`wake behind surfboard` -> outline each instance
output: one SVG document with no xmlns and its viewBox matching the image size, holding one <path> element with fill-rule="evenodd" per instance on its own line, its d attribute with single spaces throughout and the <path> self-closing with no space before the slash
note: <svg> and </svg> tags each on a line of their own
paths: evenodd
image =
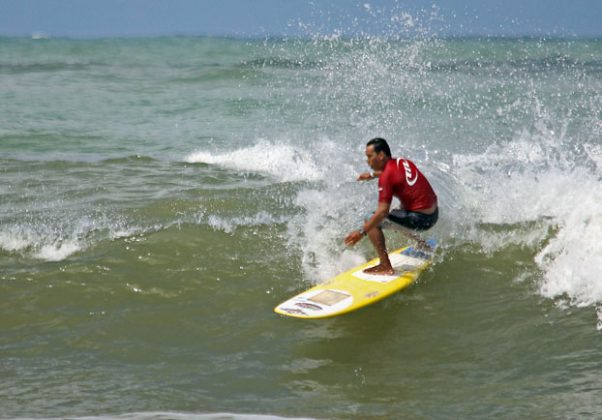
<svg viewBox="0 0 602 420">
<path fill-rule="evenodd" d="M 364 273 L 363 270 L 379 263 L 378 257 L 339 275 L 323 283 L 297 295 L 277 306 L 274 311 L 279 314 L 291 317 L 310 319 L 325 318 L 344 314 L 353 311 L 381 300 L 390 295 L 411 285 L 426 268 L 431 264 L 436 243 L 433 239 L 428 242 L 433 252 L 425 252 L 417 250 L 410 246 L 400 248 L 388 254 L 395 272 L 393 275 L 377 275 Z"/>
</svg>

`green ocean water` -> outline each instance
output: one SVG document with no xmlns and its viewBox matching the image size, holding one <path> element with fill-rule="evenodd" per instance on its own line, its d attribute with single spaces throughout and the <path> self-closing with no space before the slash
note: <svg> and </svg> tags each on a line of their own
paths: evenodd
<svg viewBox="0 0 602 420">
<path fill-rule="evenodd" d="M 441 39 L 426 35 L 399 39 L 329 37 L 253 40 L 182 37 L 89 40 L 0 38 L 0 417 L 5 418 L 327 418 L 595 418 L 601 416 L 602 245 L 602 41 L 589 39 Z M 355 182 L 356 175 L 367 169 L 363 152 L 366 141 L 375 136 L 387 137 L 395 155 L 412 158 L 431 181 L 440 198 L 441 220 L 429 234 L 441 243 L 435 263 L 413 287 L 378 304 L 343 317 L 311 322 L 282 318 L 272 308 L 291 296 L 375 255 L 367 241 L 345 250 L 342 239 L 376 206 L 376 184 Z M 403 236 L 387 233 L 389 247 L 405 244 Z"/>
</svg>

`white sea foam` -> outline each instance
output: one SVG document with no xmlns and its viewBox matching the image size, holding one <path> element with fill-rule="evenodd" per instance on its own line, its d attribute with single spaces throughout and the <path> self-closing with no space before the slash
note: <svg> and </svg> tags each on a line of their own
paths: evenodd
<svg viewBox="0 0 602 420">
<path fill-rule="evenodd" d="M 506 236 L 506 241 L 499 242 L 497 246 L 504 246 L 510 241 L 517 241 L 532 247 L 540 248 L 534 260 L 543 274 L 539 290 L 543 296 L 551 298 L 567 295 L 575 305 L 591 305 L 602 301 L 602 284 L 599 280 L 599 275 L 602 271 L 602 243 L 600 239 L 602 232 L 602 192 L 599 179 L 593 174 L 581 168 L 564 173 L 553 169 L 534 178 L 530 175 L 513 175 L 503 181 L 507 188 L 502 187 L 495 191 L 484 207 L 484 220 L 495 223 L 518 223 L 540 220 L 535 225 L 535 230 L 528 230 L 521 235 Z"/>
<path fill-rule="evenodd" d="M 29 225 L 13 225 L 0 232 L 0 248 L 8 252 L 18 252 L 28 254 L 34 258 L 49 261 L 59 261 L 64 259 L 76 252 L 84 248 L 86 245 L 75 237 L 64 239 L 58 238 L 55 232 L 41 227 L 33 227 Z"/>
<path fill-rule="evenodd" d="M 602 198 L 600 167 L 595 160 L 597 147 L 588 145 L 582 148 L 571 145 L 563 134 L 537 126 L 534 133 L 521 132 L 515 140 L 503 145 L 493 145 L 482 155 L 456 156 L 455 166 L 466 192 L 464 204 L 474 212 L 480 222 L 501 225 L 532 224 L 530 228 L 493 234 L 494 240 L 489 242 L 491 235 L 474 228 L 466 234 L 469 239 L 478 241 L 488 250 L 505 247 L 510 243 L 525 245 L 537 250 L 534 262 L 543 273 L 539 285 L 541 295 L 548 298 L 568 297 L 570 303 L 577 306 L 592 306 L 602 301 L 602 284 L 599 279 L 602 268 Z"/>
<path fill-rule="evenodd" d="M 0 248 L 8 252 L 13 252 L 22 250 L 28 247 L 31 241 L 23 235 L 16 234 L 12 229 L 0 232 Z"/>
<path fill-rule="evenodd" d="M 58 219 L 50 217 L 46 219 L 33 219 L 25 223 L 6 224 L 0 228 L 0 249 L 10 253 L 16 253 L 36 259 L 52 262 L 62 261 L 79 252 L 86 250 L 94 243 L 105 238 L 117 239 L 125 236 L 129 236 L 142 230 L 137 228 L 125 227 L 122 221 L 113 219 L 103 216 L 99 216 L 95 219 L 87 216 L 71 218 L 67 217 Z"/>
<path fill-rule="evenodd" d="M 349 249 L 344 252 L 343 239 L 346 228 L 353 229 L 361 222 L 363 216 L 361 210 L 357 211 L 359 202 L 357 193 L 351 193 L 349 184 L 337 187 L 329 187 L 322 189 L 305 189 L 298 194 L 295 204 L 301 208 L 306 209 L 303 216 L 289 221 L 289 239 L 292 249 L 301 249 L 302 265 L 306 278 L 313 282 L 322 281 L 366 260 L 358 249 Z"/>
<path fill-rule="evenodd" d="M 588 306 L 602 301 L 602 283 L 599 276 L 602 272 L 602 207 L 602 192 L 599 181 L 576 176 L 567 176 L 563 183 L 559 185 L 566 204 L 556 207 L 558 212 L 555 219 L 558 224 L 558 232 L 538 254 L 535 261 L 545 273 L 545 278 L 541 285 L 541 292 L 544 296 L 551 297 L 560 296 L 564 294 L 568 295 L 574 304 Z M 576 186 L 575 179 L 582 179 Z"/>
<path fill-rule="evenodd" d="M 262 211 L 254 215 L 231 218 L 223 217 L 215 214 L 211 214 L 206 217 L 206 223 L 214 229 L 223 231 L 227 233 L 232 233 L 238 226 L 249 226 L 270 225 L 279 223 L 283 223 L 286 219 L 282 217 L 276 217 L 264 211 Z"/>
<path fill-rule="evenodd" d="M 62 242 L 50 244 L 42 245 L 38 251 L 33 253 L 33 257 L 48 261 L 60 261 L 65 259 L 71 255 L 83 249 L 86 246 L 77 240 L 68 240 Z"/>
<path fill-rule="evenodd" d="M 315 162 L 313 156 L 307 149 L 289 144 L 277 144 L 261 140 L 252 146 L 246 147 L 223 153 L 213 153 L 206 151 L 197 151 L 187 156 L 184 161 L 191 163 L 204 163 L 244 172 L 255 172 L 269 175 L 282 182 L 295 181 L 316 181 L 322 179 L 325 173 L 324 169 Z"/>
</svg>

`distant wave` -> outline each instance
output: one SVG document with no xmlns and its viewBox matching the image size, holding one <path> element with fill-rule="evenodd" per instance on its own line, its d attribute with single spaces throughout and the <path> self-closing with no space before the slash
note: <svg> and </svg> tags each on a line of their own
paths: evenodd
<svg viewBox="0 0 602 420">
<path fill-rule="evenodd" d="M 282 417 L 273 415 L 253 414 L 248 414 L 226 413 L 221 412 L 217 413 L 207 413 L 201 414 L 193 413 L 171 412 L 136 412 L 113 415 L 88 416 L 78 417 L 68 417 L 74 420 L 312 420 L 312 418 L 302 417 Z M 47 418 L 47 420 L 56 420 L 59 418 Z M 19 418 L 19 420 L 30 420 L 27 418 Z"/>
<path fill-rule="evenodd" d="M 69 62 L 48 62 L 26 63 L 5 63 L 0 62 L 0 73 L 9 74 L 38 73 L 47 73 L 67 71 L 88 71 L 91 67 L 104 66 L 105 64 L 97 62 L 71 63 Z"/>
</svg>

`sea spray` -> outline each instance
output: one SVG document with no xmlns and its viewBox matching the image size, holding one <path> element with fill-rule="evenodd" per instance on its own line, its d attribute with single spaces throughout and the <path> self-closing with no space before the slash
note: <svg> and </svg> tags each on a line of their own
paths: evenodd
<svg viewBox="0 0 602 420">
<path fill-rule="evenodd" d="M 580 306 L 594 305 L 602 300 L 602 289 L 597 278 L 602 270 L 602 248 L 599 241 L 602 194 L 599 187 L 602 174 L 588 150 L 595 149 L 595 145 L 581 144 L 566 136 L 561 129 L 559 133 L 540 120 L 536 120 L 533 130 L 521 130 L 513 141 L 491 145 L 484 154 L 469 156 L 456 156 L 456 174 L 468 193 L 464 197 L 472 197 L 471 201 L 465 203 L 466 207 L 480 224 L 506 226 L 503 235 L 493 234 L 474 225 L 465 238 L 479 242 L 489 252 L 515 244 L 525 246 L 536 251 L 534 261 L 541 271 L 541 277 L 538 281 L 540 294 L 549 298 L 568 297 L 570 303 Z"/>
<path fill-rule="evenodd" d="M 266 89 L 283 103 L 271 111 L 271 119 L 276 122 L 292 118 L 292 109 L 306 125 L 291 125 L 285 140 L 264 134 L 250 145 L 223 151 L 196 150 L 184 159 L 188 162 L 202 162 L 234 170 L 267 174 L 277 182 L 307 182 L 293 201 L 300 211 L 288 221 L 289 247 L 301 253 L 306 279 L 318 282 L 368 256 L 372 252 L 369 246 L 342 251 L 340 243 L 347 231 L 357 228 L 374 206 L 374 184 L 357 185 L 355 177 L 367 168 L 362 152 L 366 141 L 377 135 L 387 137 L 396 155 L 414 159 L 431 180 L 439 194 L 442 218 L 433 234 L 442 236 L 442 244 L 475 242 L 488 254 L 516 243 L 533 251 L 533 261 L 541 270 L 541 294 L 550 297 L 565 293 L 580 303 L 600 301 L 593 287 L 595 269 L 575 277 L 576 284 L 586 278 L 584 287 L 555 287 L 554 273 L 567 272 L 571 260 L 560 263 L 568 249 L 589 249 L 586 236 L 562 239 L 568 231 L 595 230 L 596 204 L 577 210 L 575 204 L 587 201 L 600 177 L 597 110 L 602 106 L 591 70 L 595 63 L 570 43 L 547 43 L 536 40 L 497 41 L 508 48 L 489 48 L 495 41 L 442 41 L 426 31 L 412 38 L 367 36 L 362 39 L 317 35 L 310 40 L 266 43 L 266 55 L 284 57 L 299 65 L 281 65 L 282 61 L 263 60 L 262 71 L 279 76 L 267 82 Z M 572 89 L 566 81 L 578 79 L 571 108 L 560 100 L 560 89 Z M 580 255 L 592 268 L 596 258 Z M 412 21 L 406 16 L 403 25 Z M 576 118 L 585 124 L 576 125 Z"/>
</svg>

